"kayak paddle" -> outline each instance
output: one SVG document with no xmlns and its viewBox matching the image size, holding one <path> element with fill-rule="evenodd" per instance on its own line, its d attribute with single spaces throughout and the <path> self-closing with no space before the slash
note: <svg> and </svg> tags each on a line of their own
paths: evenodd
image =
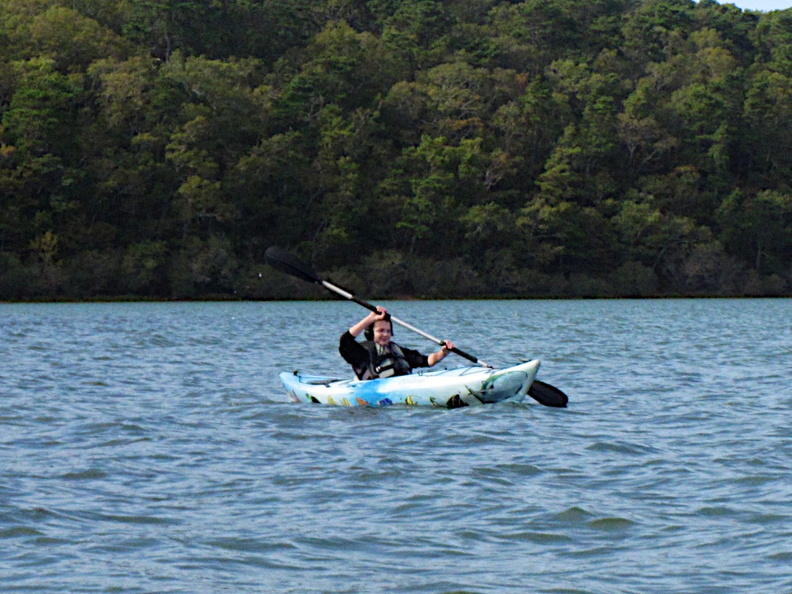
<svg viewBox="0 0 792 594">
<path fill-rule="evenodd" d="M 265 257 L 269 265 L 277 270 L 305 281 L 322 285 L 329 290 L 374 312 L 378 311 L 375 306 L 356 297 L 344 289 L 330 282 L 319 277 L 311 267 L 285 250 L 272 246 L 266 250 Z M 568 397 L 560 389 L 535 379 L 527 393 L 544 406 L 563 408 L 567 405 Z M 442 346 L 445 342 L 388 313 L 391 321 L 408 329 Z M 456 347 L 450 350 L 468 360 L 484 367 L 493 367 Z"/>
</svg>

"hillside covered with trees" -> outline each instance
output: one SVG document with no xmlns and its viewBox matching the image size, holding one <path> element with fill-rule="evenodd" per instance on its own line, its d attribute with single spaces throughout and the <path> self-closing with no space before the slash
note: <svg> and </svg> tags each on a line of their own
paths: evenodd
<svg viewBox="0 0 792 594">
<path fill-rule="evenodd" d="M 370 297 L 792 295 L 792 9 L 759 14 L 709 0 L 182 0 L 4 0 L 0 5 L 0 300 L 56 298 L 87 299 L 127 296 L 188 299 L 209 296 L 263 299 L 314 295 L 309 288 L 266 267 L 263 252 L 272 244 L 294 251 L 336 282 Z"/>
</svg>

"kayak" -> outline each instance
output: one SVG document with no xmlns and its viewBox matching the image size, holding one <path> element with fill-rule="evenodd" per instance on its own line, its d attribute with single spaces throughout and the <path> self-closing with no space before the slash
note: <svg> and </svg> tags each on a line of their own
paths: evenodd
<svg viewBox="0 0 792 594">
<path fill-rule="evenodd" d="M 375 406 L 408 405 L 454 408 L 475 405 L 522 401 L 533 383 L 540 364 L 540 360 L 532 360 L 509 368 L 499 369 L 471 367 L 443 370 L 418 370 L 409 375 L 370 380 L 342 379 L 313 375 L 304 375 L 297 371 L 280 373 L 280 378 L 291 400 L 297 402 L 350 406 Z"/>
</svg>

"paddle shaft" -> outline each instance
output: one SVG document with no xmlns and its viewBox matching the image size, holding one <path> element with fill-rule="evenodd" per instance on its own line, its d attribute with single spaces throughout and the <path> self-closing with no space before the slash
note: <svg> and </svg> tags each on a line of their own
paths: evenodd
<svg viewBox="0 0 792 594">
<path fill-rule="evenodd" d="M 320 283 L 329 290 L 374 312 L 378 312 L 378 309 L 373 305 L 356 297 L 347 291 L 323 279 L 319 279 Z M 390 314 L 387 314 L 391 321 L 416 333 L 432 341 L 441 346 L 445 345 L 444 341 L 427 333 L 416 327 Z M 450 351 L 472 362 L 485 367 L 490 367 L 492 366 L 467 353 L 455 347 Z"/>
</svg>

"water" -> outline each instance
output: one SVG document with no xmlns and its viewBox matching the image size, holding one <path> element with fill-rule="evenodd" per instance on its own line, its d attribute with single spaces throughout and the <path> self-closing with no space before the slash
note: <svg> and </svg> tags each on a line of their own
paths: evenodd
<svg viewBox="0 0 792 594">
<path fill-rule="evenodd" d="M 79 304 L 0 305 L 0 591 L 159 592 L 792 592 L 792 310 L 790 300 L 672 300 L 662 301 L 386 302 L 399 318 L 500 366 L 531 356 L 543 359 L 539 377 L 570 394 L 570 408 L 559 410 L 528 404 L 451 410 L 403 408 L 357 409 L 299 405 L 288 402 L 276 374 L 294 368 L 349 376 L 335 349 L 338 335 L 367 312 L 351 303 Z M 397 341 L 428 352 L 432 343 L 397 326 Z"/>
</svg>

